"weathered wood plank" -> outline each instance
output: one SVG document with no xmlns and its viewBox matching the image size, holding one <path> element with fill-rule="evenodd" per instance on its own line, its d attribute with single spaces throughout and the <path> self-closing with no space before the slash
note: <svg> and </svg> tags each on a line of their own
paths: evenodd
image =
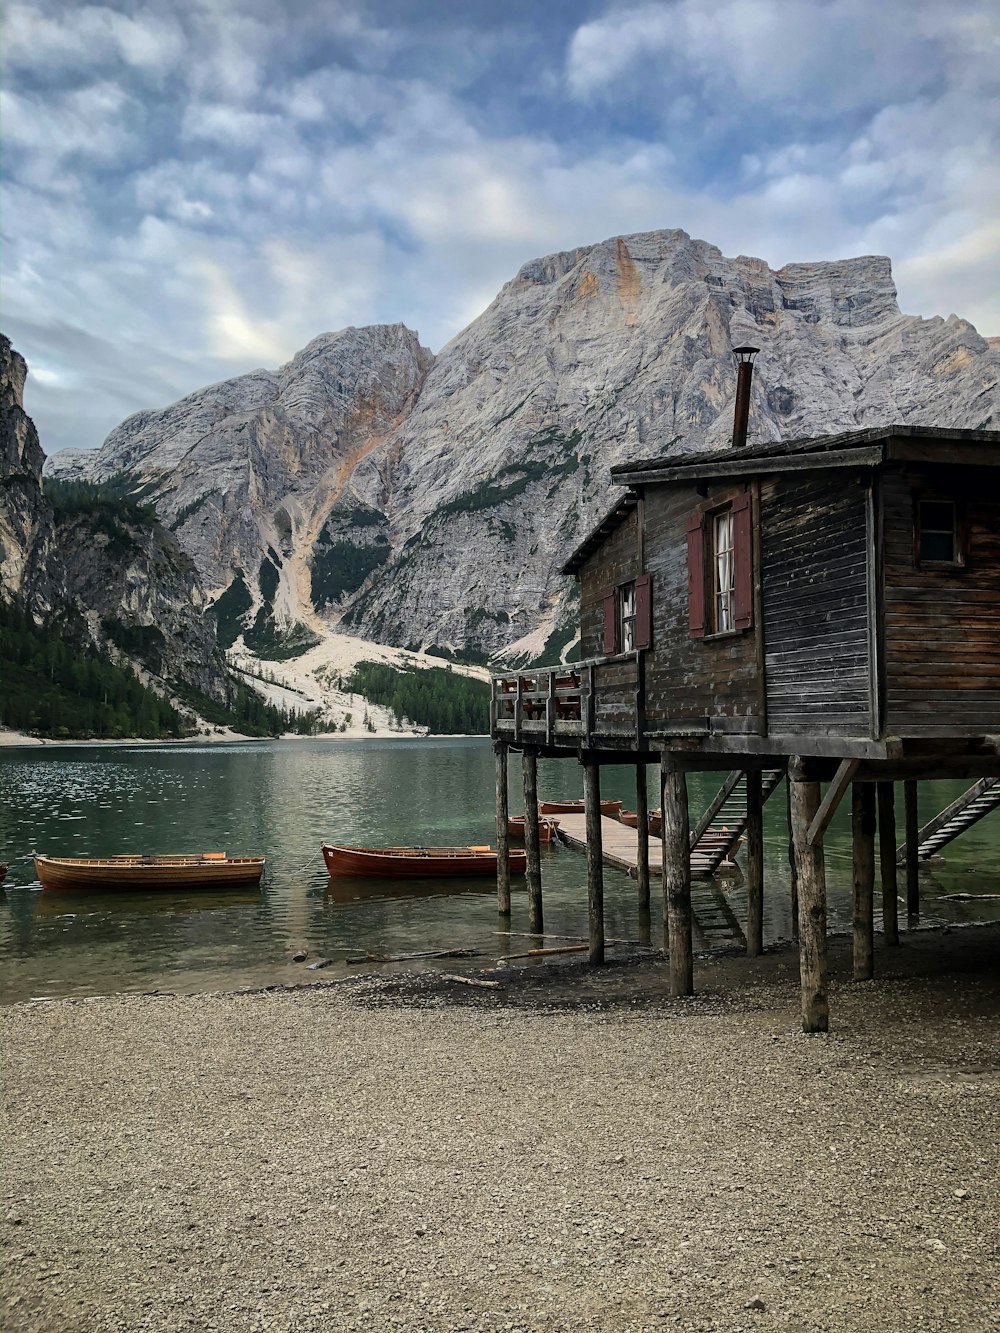
<svg viewBox="0 0 1000 1333">
<path fill-rule="evenodd" d="M 508 750 L 505 743 L 499 741 L 494 745 L 496 757 L 496 810 L 498 911 L 501 916 L 509 916 L 511 912 L 511 890 L 510 886 L 508 772 Z"/>
<path fill-rule="evenodd" d="M 792 833 L 795 853 L 799 899 L 799 936 L 802 1027 L 807 1032 L 826 1032 L 829 1026 L 828 978 L 826 939 L 826 890 L 823 845 L 809 845 L 806 834 L 820 806 L 820 784 L 810 778 L 807 760 L 794 756 L 789 765 L 789 782 L 791 790 Z"/>
<path fill-rule="evenodd" d="M 875 860 L 874 843 L 876 823 L 875 817 L 876 799 L 872 784 L 855 783 L 852 792 L 853 934 L 853 975 L 855 980 L 870 980 L 874 974 L 873 953 L 873 895 Z"/>
<path fill-rule="evenodd" d="M 539 933 L 543 930 L 543 909 L 541 875 L 540 839 L 538 826 L 537 761 L 534 751 L 525 749 L 522 756 L 522 763 L 525 821 L 526 876 L 529 916 L 529 929 Z"/>
<path fill-rule="evenodd" d="M 588 908 L 589 926 L 589 960 L 595 965 L 604 963 L 605 954 L 604 893 L 600 799 L 600 770 L 597 762 L 589 761 L 584 764 L 584 792 L 587 852 Z"/>
<path fill-rule="evenodd" d="M 898 916 L 898 890 L 896 860 L 895 795 L 893 782 L 881 782 L 877 784 L 880 874 L 882 890 L 882 910 L 884 939 L 888 946 L 899 945 Z"/>
<path fill-rule="evenodd" d="M 693 973 L 690 848 L 687 787 L 685 775 L 671 763 L 669 755 L 664 754 L 661 759 L 661 792 L 664 913 L 667 922 L 670 984 L 671 995 L 678 996 L 693 994 Z"/>
</svg>

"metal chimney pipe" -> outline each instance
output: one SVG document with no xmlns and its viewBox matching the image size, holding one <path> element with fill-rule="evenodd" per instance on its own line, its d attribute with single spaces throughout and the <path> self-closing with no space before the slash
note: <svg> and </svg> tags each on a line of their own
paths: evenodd
<svg viewBox="0 0 1000 1333">
<path fill-rule="evenodd" d="M 746 446 L 752 376 L 753 372 L 753 358 L 761 349 L 746 345 L 732 349 L 736 360 L 738 373 L 732 444 L 733 449 L 740 449 Z"/>
</svg>

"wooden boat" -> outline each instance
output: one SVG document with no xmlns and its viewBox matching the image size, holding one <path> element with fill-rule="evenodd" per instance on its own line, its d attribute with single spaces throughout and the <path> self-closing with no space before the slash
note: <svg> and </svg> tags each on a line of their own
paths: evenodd
<svg viewBox="0 0 1000 1333">
<path fill-rule="evenodd" d="M 656 837 L 660 836 L 662 825 L 660 811 L 651 811 L 647 817 L 650 836 Z M 638 815 L 636 811 L 621 810 L 618 816 L 619 821 L 630 828 L 638 828 Z"/>
<path fill-rule="evenodd" d="M 486 846 L 444 847 L 404 847 L 370 848 L 323 844 L 322 851 L 330 876 L 350 875 L 405 878 L 410 877 L 457 877 L 477 875 L 495 875 L 497 865 L 497 851 Z M 524 873 L 526 866 L 526 853 L 515 849 L 509 852 L 510 873 Z"/>
<path fill-rule="evenodd" d="M 230 857 L 224 851 L 211 853 L 150 855 L 132 854 L 101 858 L 60 858 L 38 855 L 34 857 L 35 870 L 43 889 L 185 889 L 207 887 L 259 885 L 266 861 L 264 857 Z"/>
<path fill-rule="evenodd" d="M 539 803 L 539 812 L 543 815 L 566 813 L 581 814 L 585 813 L 585 804 L 583 800 L 573 800 L 569 801 L 545 801 Z M 622 807 L 622 802 L 618 800 L 601 800 L 600 804 L 601 814 L 610 817 L 617 816 Z"/>
<path fill-rule="evenodd" d="M 540 843 L 547 844 L 555 840 L 558 823 L 558 819 L 541 817 L 538 821 Z M 508 819 L 508 832 L 511 837 L 521 841 L 525 841 L 526 816 L 516 816 Z"/>
</svg>

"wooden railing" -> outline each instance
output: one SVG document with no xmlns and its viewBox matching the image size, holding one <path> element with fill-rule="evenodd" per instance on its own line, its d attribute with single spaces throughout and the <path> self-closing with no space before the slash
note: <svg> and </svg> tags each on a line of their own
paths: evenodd
<svg viewBox="0 0 1000 1333">
<path fill-rule="evenodd" d="M 492 681 L 491 734 L 516 741 L 533 740 L 553 745 L 563 738 L 586 742 L 593 736 L 639 738 L 645 730 L 644 666 L 641 652 L 494 676 Z"/>
</svg>

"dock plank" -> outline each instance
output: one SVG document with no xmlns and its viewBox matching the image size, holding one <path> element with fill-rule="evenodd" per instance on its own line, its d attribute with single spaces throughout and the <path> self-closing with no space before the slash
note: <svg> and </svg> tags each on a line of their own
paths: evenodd
<svg viewBox="0 0 1000 1333">
<path fill-rule="evenodd" d="M 601 816 L 601 828 L 603 859 L 605 863 L 623 870 L 635 878 L 638 864 L 638 831 L 610 817 Z M 567 846 L 586 852 L 585 815 L 563 813 L 553 817 L 558 820 L 558 836 Z M 662 874 L 662 843 L 660 839 L 651 837 L 649 841 L 650 876 Z M 711 857 L 694 851 L 691 858 L 691 872 L 693 876 L 708 877 L 712 874 Z"/>
</svg>

